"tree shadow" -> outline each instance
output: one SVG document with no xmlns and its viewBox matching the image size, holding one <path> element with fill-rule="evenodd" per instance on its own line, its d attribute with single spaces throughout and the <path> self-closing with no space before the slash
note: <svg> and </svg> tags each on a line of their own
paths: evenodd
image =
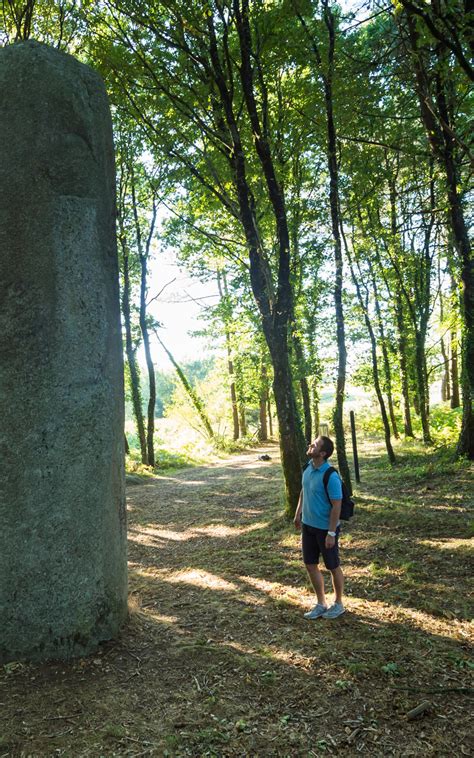
<svg viewBox="0 0 474 758">
<path fill-rule="evenodd" d="M 464 537 L 464 509 L 442 498 L 422 504 L 394 491 L 396 502 L 380 504 L 368 485 L 358 500 L 356 521 L 343 533 L 341 550 L 347 579 L 347 613 L 335 622 L 305 620 L 303 614 L 314 601 L 301 560 L 297 536 L 280 512 L 280 467 L 246 460 L 245 465 L 201 467 L 129 487 L 130 617 L 118 642 L 105 643 L 98 653 L 80 661 L 12 669 L 0 682 L 9 689 L 3 705 L 0 754 L 27 754 L 217 756 L 253 755 L 298 757 L 364 753 L 373 756 L 417 754 L 456 755 L 466 742 L 469 728 L 464 700 L 470 672 L 464 606 L 457 612 L 459 595 L 467 585 L 467 541 Z M 406 712 L 428 697 L 431 703 L 421 726 L 406 719 Z"/>
</svg>

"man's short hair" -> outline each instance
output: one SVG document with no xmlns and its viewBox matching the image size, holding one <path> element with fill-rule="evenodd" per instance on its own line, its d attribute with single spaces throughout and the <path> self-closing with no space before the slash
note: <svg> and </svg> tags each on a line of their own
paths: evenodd
<svg viewBox="0 0 474 758">
<path fill-rule="evenodd" d="M 326 453 L 326 460 L 332 456 L 334 449 L 334 443 L 329 437 L 325 436 L 319 436 L 322 443 L 321 448 L 322 452 Z"/>
</svg>

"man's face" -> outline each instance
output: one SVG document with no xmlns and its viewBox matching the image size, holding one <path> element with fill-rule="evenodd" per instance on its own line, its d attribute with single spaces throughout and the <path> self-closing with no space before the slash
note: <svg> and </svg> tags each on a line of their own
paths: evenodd
<svg viewBox="0 0 474 758">
<path fill-rule="evenodd" d="M 322 441 L 320 437 L 318 437 L 310 444 L 307 451 L 307 455 L 312 458 L 324 457 L 324 453 L 322 451 Z"/>
</svg>

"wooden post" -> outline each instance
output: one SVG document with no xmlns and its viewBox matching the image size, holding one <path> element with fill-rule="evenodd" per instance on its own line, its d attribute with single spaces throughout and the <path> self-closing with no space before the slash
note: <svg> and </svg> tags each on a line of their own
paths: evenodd
<svg viewBox="0 0 474 758">
<path fill-rule="evenodd" d="M 360 483 L 360 477 L 358 456 L 357 447 L 356 433 L 355 424 L 355 416 L 354 411 L 350 411 L 350 423 L 351 427 L 352 443 L 354 463 L 355 476 L 357 483 Z"/>
</svg>

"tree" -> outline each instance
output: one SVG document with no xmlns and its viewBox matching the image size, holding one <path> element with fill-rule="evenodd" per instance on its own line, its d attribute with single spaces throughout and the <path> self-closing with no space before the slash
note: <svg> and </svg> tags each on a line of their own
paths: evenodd
<svg viewBox="0 0 474 758">
<path fill-rule="evenodd" d="M 218 200 L 224 211 L 241 224 L 247 249 L 251 285 L 274 370 L 273 386 L 279 424 L 280 440 L 289 511 L 294 512 L 300 492 L 301 462 L 305 447 L 294 396 L 288 345 L 288 331 L 292 302 L 290 275 L 290 244 L 283 186 L 277 175 L 270 127 L 271 113 L 266 91 L 268 75 L 260 44 L 257 48 L 251 26 L 258 24 L 246 0 L 235 0 L 230 7 L 219 3 L 175 6 L 164 3 L 151 14 L 149 5 L 137 1 L 129 6 L 108 3 L 114 47 L 120 46 L 120 52 L 103 49 L 122 99 L 128 100 L 131 112 L 140 124 L 153 150 L 168 153 L 187 173 L 187 181 L 198 181 L 214 200 Z M 265 208 L 266 223 L 272 218 L 275 255 L 271 262 L 260 217 L 259 207 Z M 143 84 L 132 92 L 129 81 L 133 68 L 134 81 L 138 76 Z M 260 192 L 253 190 L 256 181 Z M 120 68 L 115 64 L 120 56 Z"/>
<path fill-rule="evenodd" d="M 323 64 L 319 43 L 314 33 L 311 32 L 302 14 L 296 9 L 296 14 L 307 34 L 316 65 L 317 74 L 323 86 L 326 119 L 327 139 L 326 145 L 329 179 L 329 197 L 332 233 L 334 245 L 335 282 L 334 295 L 336 318 L 338 357 L 338 368 L 336 390 L 336 401 L 333 415 L 339 468 L 343 479 L 349 492 L 352 492 L 350 473 L 345 450 L 345 440 L 343 416 L 347 355 L 342 297 L 343 293 L 343 267 L 339 189 L 339 174 L 337 140 L 337 132 L 334 113 L 333 82 L 335 74 L 335 60 L 337 17 L 330 8 L 328 0 L 323 0 L 323 21 L 327 31 L 327 58 L 326 65 Z"/>
<path fill-rule="evenodd" d="M 464 212 L 460 173 L 461 167 L 460 156 L 469 151 L 461 135 L 461 129 L 456 120 L 456 90 L 459 85 L 456 81 L 456 74 L 450 62 L 448 52 L 452 47 L 447 39 L 442 39 L 434 50 L 424 44 L 418 27 L 415 10 L 406 6 L 406 14 L 401 18 L 400 28 L 409 52 L 422 119 L 434 157 L 444 173 L 451 234 L 456 251 L 463 289 L 462 295 L 463 333 L 463 422 L 457 450 L 459 455 L 467 455 L 470 459 L 474 458 L 474 262 Z M 456 19 L 450 17 L 451 29 L 457 32 Z M 428 15 L 423 17 L 426 24 Z M 459 49 L 456 57 L 459 59 Z"/>
</svg>

